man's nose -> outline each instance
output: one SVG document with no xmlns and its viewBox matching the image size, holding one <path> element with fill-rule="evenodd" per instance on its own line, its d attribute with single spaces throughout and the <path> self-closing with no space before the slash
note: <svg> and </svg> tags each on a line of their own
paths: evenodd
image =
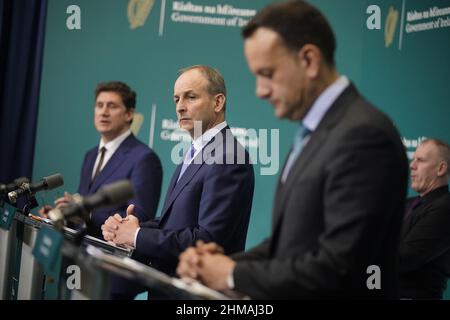
<svg viewBox="0 0 450 320">
<path fill-rule="evenodd" d="M 186 111 L 186 107 L 184 101 L 180 99 L 176 104 L 176 112 L 181 113 L 185 112 Z"/>
<path fill-rule="evenodd" d="M 100 110 L 100 115 L 103 116 L 109 116 L 109 109 L 106 107 L 102 107 Z"/>
<path fill-rule="evenodd" d="M 256 83 L 256 96 L 261 99 L 265 99 L 269 97 L 270 95 L 270 88 L 269 84 L 267 80 L 262 78 L 257 78 Z"/>
</svg>

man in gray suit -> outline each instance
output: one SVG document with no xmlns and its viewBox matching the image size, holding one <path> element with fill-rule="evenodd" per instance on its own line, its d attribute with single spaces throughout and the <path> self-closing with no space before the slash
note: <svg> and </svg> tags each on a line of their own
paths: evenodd
<svg viewBox="0 0 450 320">
<path fill-rule="evenodd" d="M 302 1 L 271 4 L 256 15 L 243 30 L 245 55 L 251 72 L 256 75 L 256 93 L 259 98 L 268 100 L 274 107 L 276 116 L 300 123 L 290 154 L 281 173 L 274 200 L 272 232 L 268 239 L 251 250 L 228 257 L 220 253 L 220 247 L 212 243 L 200 243 L 182 253 L 177 270 L 180 276 L 197 279 L 213 289 L 222 290 L 232 289 L 256 299 L 351 298 L 397 298 L 397 247 L 407 186 L 408 164 L 401 140 L 390 119 L 364 99 L 346 77 L 338 74 L 334 63 L 335 37 L 325 17 L 314 7 Z"/>
</svg>

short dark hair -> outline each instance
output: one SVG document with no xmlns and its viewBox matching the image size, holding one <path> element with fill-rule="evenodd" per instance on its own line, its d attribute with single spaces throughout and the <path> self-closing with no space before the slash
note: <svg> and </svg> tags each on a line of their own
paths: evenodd
<svg viewBox="0 0 450 320">
<path fill-rule="evenodd" d="M 266 6 L 254 16 L 242 30 L 242 35 L 244 39 L 248 38 L 260 27 L 268 28 L 279 34 L 287 47 L 294 51 L 300 50 L 306 44 L 312 44 L 317 46 L 320 50 L 325 60 L 329 66 L 335 66 L 334 55 L 336 47 L 336 40 L 332 29 L 324 15 L 318 9 L 304 1 L 298 0 L 280 3 L 276 3 Z"/>
<path fill-rule="evenodd" d="M 179 70 L 180 75 L 190 70 L 197 69 L 203 74 L 208 82 L 207 90 L 211 96 L 218 94 L 222 94 L 226 97 L 226 87 L 224 79 L 220 72 L 216 69 L 212 67 L 204 65 L 193 65 Z M 226 105 L 226 100 L 225 98 L 224 110 Z"/>
<path fill-rule="evenodd" d="M 120 95 L 125 106 L 127 110 L 134 109 L 136 108 L 136 92 L 131 89 L 126 83 L 118 81 L 110 81 L 108 82 L 104 82 L 98 84 L 95 90 L 95 97 L 96 99 L 101 92 L 114 92 Z"/>
</svg>

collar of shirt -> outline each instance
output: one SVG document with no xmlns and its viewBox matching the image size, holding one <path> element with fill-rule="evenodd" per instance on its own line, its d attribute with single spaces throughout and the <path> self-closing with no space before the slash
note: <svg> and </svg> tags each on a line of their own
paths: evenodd
<svg viewBox="0 0 450 320">
<path fill-rule="evenodd" d="M 100 141 L 98 150 L 99 150 L 103 147 L 107 148 L 107 152 L 108 154 L 110 150 L 112 155 L 113 154 L 124 140 L 131 134 L 131 129 L 128 129 L 128 130 L 114 139 L 106 143 L 101 139 Z"/>
<path fill-rule="evenodd" d="M 421 196 L 422 202 L 423 203 L 430 203 L 434 201 L 438 198 L 448 193 L 449 191 L 449 186 L 447 185 L 443 185 L 429 192 L 422 197 Z"/>
<path fill-rule="evenodd" d="M 102 147 L 104 147 L 108 150 L 105 153 L 105 154 L 101 169 L 103 169 L 122 142 L 131 134 L 131 130 L 130 129 L 125 132 L 114 139 L 106 143 L 101 139 L 99 145 L 97 158 L 93 168 L 93 171 L 92 176 L 94 173 L 94 171 L 99 161 L 100 155 L 100 151 Z"/>
<path fill-rule="evenodd" d="M 328 110 L 345 89 L 349 86 L 350 82 L 346 76 L 340 76 L 336 81 L 323 91 L 315 101 L 306 116 L 303 120 L 303 124 L 308 130 L 312 132 L 316 130 L 319 124 Z"/>
<path fill-rule="evenodd" d="M 192 143 L 193 144 L 196 151 L 193 157 L 190 162 L 192 162 L 192 161 L 203 148 L 203 147 L 211 141 L 216 134 L 217 134 L 227 126 L 227 122 L 225 121 L 219 124 L 218 124 L 212 128 L 209 129 L 205 132 L 199 137 L 195 139 Z"/>
</svg>

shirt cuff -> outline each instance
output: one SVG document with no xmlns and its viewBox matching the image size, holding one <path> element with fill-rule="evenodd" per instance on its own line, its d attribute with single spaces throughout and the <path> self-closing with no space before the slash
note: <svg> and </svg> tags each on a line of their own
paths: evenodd
<svg viewBox="0 0 450 320">
<path fill-rule="evenodd" d="M 234 278 L 233 273 L 234 270 L 232 270 L 228 276 L 226 280 L 227 285 L 229 289 L 233 290 L 235 286 L 234 282 Z"/>
<path fill-rule="evenodd" d="M 137 239 L 138 234 L 141 228 L 139 226 L 135 232 L 134 238 L 134 242 L 133 244 L 135 249 L 136 249 Z"/>
</svg>

